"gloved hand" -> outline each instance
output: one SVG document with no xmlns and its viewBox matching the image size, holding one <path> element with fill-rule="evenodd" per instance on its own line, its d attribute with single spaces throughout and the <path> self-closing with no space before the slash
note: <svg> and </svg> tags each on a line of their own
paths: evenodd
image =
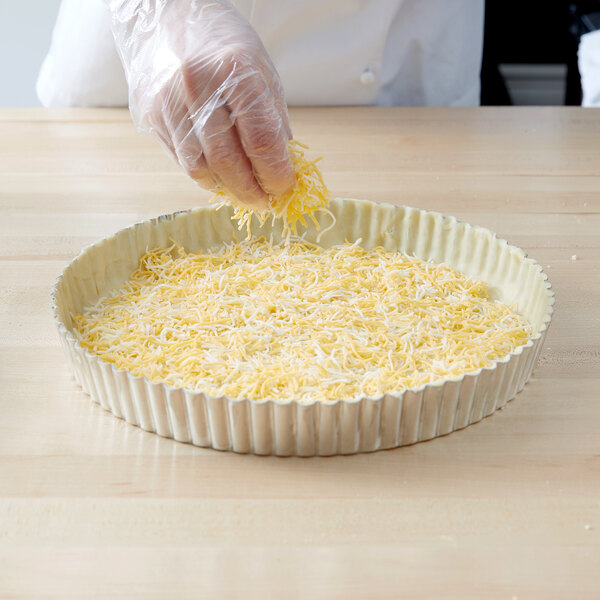
<svg viewBox="0 0 600 600">
<path fill-rule="evenodd" d="M 190 176 L 209 190 L 220 184 L 244 204 L 261 209 L 267 208 L 268 194 L 280 195 L 294 186 L 294 172 L 287 146 L 291 133 L 280 79 L 256 32 L 227 0 L 109 0 L 114 34 L 128 80 L 130 109 L 138 131 L 154 133 Z"/>
</svg>

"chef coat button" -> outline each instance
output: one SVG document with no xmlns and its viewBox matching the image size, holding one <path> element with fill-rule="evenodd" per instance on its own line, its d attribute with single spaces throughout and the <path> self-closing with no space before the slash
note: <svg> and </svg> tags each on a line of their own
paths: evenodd
<svg viewBox="0 0 600 600">
<path fill-rule="evenodd" d="M 364 85 L 370 85 L 374 83 L 375 81 L 375 74 L 370 69 L 366 69 L 360 76 L 360 83 Z"/>
</svg>

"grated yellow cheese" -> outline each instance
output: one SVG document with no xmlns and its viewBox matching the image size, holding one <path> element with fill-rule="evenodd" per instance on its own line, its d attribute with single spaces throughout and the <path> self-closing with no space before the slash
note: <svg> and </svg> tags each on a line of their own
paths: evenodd
<svg viewBox="0 0 600 600">
<path fill-rule="evenodd" d="M 177 245 L 145 253 L 129 282 L 74 318 L 80 343 L 91 352 L 121 368 L 154 381 L 220 396 L 261 400 L 331 401 L 395 392 L 466 373 L 491 364 L 525 343 L 532 331 L 526 321 L 503 304 L 489 300 L 486 283 L 466 277 L 445 265 L 436 265 L 381 248 L 365 251 L 358 242 L 325 249 L 300 239 L 274 246 L 265 239 L 252 239 L 203 253 L 189 253 Z"/>
<path fill-rule="evenodd" d="M 314 216 L 315 212 L 328 212 L 330 193 L 324 182 L 322 174 L 317 164 L 321 157 L 309 162 L 305 157 L 304 152 L 307 146 L 295 140 L 290 140 L 289 147 L 295 172 L 296 182 L 293 188 L 288 192 L 280 196 L 275 197 L 271 196 L 269 202 L 269 209 L 264 211 L 257 211 L 245 206 L 240 205 L 235 198 L 222 186 L 217 187 L 215 195 L 211 198 L 211 202 L 216 202 L 220 207 L 226 205 L 233 206 L 235 210 L 232 219 L 238 221 L 238 230 L 247 229 L 247 239 L 251 238 L 251 221 L 254 214 L 261 226 L 270 218 L 274 221 L 281 218 L 283 227 L 283 237 L 289 240 L 292 235 L 297 236 L 298 222 L 307 227 L 306 217 L 310 218 L 318 229 L 319 225 Z"/>
</svg>

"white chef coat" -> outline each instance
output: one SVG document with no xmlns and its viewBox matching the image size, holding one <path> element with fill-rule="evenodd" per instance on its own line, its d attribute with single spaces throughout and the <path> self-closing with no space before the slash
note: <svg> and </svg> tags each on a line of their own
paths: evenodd
<svg viewBox="0 0 600 600">
<path fill-rule="evenodd" d="M 479 105 L 481 56 L 482 52 L 484 0 L 238 0 L 233 3 L 250 22 L 260 36 L 280 75 L 288 105 L 397 105 L 470 106 Z M 123 106 L 127 104 L 127 85 L 110 30 L 110 17 L 102 0 L 63 0 L 53 34 L 51 47 L 41 69 L 37 83 L 38 95 L 43 106 Z"/>
</svg>

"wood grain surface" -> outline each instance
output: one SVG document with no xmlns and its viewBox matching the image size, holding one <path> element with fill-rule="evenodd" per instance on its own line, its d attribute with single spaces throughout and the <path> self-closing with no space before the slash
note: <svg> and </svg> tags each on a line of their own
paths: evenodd
<svg viewBox="0 0 600 600">
<path fill-rule="evenodd" d="M 600 110 L 572 108 L 406 109 L 292 109 L 294 135 L 324 157 L 322 168 L 334 195 L 405 204 L 435 210 L 490 228 L 543 264 L 556 293 L 555 314 L 540 362 L 529 385 L 504 410 L 461 432 L 414 446 L 367 455 L 306 459 L 245 456 L 206 450 L 163 439 L 122 422 L 92 403 L 72 379 L 61 351 L 49 307 L 49 292 L 58 273 L 82 247 L 136 221 L 208 203 L 209 195 L 186 178 L 153 139 L 136 134 L 125 110 L 3 110 L 0 120 L 0 598 L 303 598 L 600 599 Z"/>
</svg>

